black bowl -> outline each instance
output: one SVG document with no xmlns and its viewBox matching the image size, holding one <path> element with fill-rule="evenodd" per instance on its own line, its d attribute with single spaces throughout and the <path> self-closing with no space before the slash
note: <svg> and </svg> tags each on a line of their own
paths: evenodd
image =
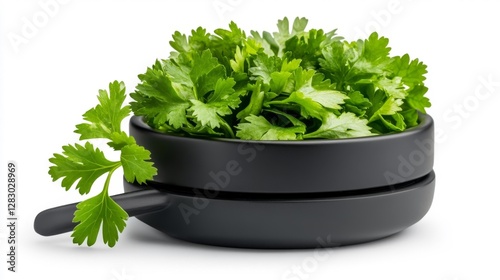
<svg viewBox="0 0 500 280">
<path fill-rule="evenodd" d="M 130 134 L 135 137 L 138 143 L 151 151 L 152 160 L 158 169 L 158 174 L 146 187 L 124 181 L 125 192 L 129 192 L 149 188 L 160 190 L 168 199 L 168 205 L 160 211 L 137 216 L 141 221 L 176 238 L 199 243 L 224 246 L 254 248 L 309 248 L 339 246 L 376 240 L 399 232 L 419 221 L 428 211 L 432 203 L 435 184 L 435 176 L 433 170 L 433 121 L 429 115 L 421 115 L 419 125 L 404 132 L 395 134 L 351 139 L 292 141 L 248 141 L 224 139 L 201 139 L 163 134 L 150 128 L 138 116 L 130 119 Z"/>
<path fill-rule="evenodd" d="M 219 191 L 245 193 L 318 193 L 355 190 L 381 187 L 411 181 L 429 174 L 433 168 L 434 143 L 433 136 L 433 119 L 428 115 L 421 115 L 420 124 L 403 132 L 387 135 L 335 140 L 277 141 L 248 141 L 228 139 L 203 139 L 169 135 L 153 130 L 138 117 L 132 117 L 130 121 L 130 133 L 140 145 L 151 151 L 152 160 L 158 169 L 158 175 L 154 177 L 153 182 L 187 188 L 208 189 L 215 189 Z"/>
</svg>

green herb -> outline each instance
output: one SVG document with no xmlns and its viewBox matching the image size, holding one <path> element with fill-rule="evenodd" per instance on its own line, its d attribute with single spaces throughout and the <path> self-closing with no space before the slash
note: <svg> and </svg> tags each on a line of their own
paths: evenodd
<svg viewBox="0 0 500 280">
<path fill-rule="evenodd" d="M 49 161 L 54 165 L 49 168 L 49 173 L 54 181 L 63 178 L 61 184 L 68 191 L 73 185 L 82 195 L 89 193 L 95 181 L 103 175 L 107 174 L 103 189 L 99 194 L 78 204 L 73 221 L 77 224 L 72 235 L 74 243 L 81 245 L 87 240 L 89 247 L 95 243 L 99 232 L 102 227 L 103 241 L 111 247 L 115 245 L 118 239 L 118 235 L 125 227 L 128 215 L 108 194 L 108 189 L 113 172 L 122 166 L 125 178 L 128 182 L 144 183 L 156 174 L 156 170 L 150 160 L 150 152 L 135 143 L 135 139 L 121 130 L 120 125 L 124 118 L 129 115 L 130 109 L 128 105 L 122 106 L 126 97 L 124 84 L 116 81 L 109 84 L 109 93 L 105 90 L 100 90 L 98 95 L 99 105 L 87 111 L 83 116 L 87 122 L 77 125 L 76 133 L 80 134 L 80 140 L 101 138 L 109 139 L 108 145 L 113 149 L 121 152 L 120 161 L 110 161 L 105 157 L 103 152 L 88 142 L 83 145 L 78 144 L 63 146 L 63 154 L 55 154 Z"/>
<path fill-rule="evenodd" d="M 108 146 L 121 153 L 119 162 L 107 160 L 102 151 L 89 143 L 64 146 L 62 154 L 54 154 L 49 172 L 54 181 L 63 178 L 61 184 L 67 190 L 74 186 L 81 194 L 89 193 L 95 181 L 107 173 L 102 193 L 78 204 L 73 222 L 78 223 L 73 232 L 73 243 L 94 245 L 101 227 L 104 241 L 111 247 L 116 244 L 119 232 L 123 231 L 128 215 L 108 194 L 110 179 L 115 170 L 122 166 L 126 181 L 142 183 L 152 179 L 157 171 L 150 161 L 150 153 L 138 144 L 120 128 L 121 121 L 133 111 L 136 116 L 142 116 L 147 124 L 158 131 L 193 137 L 221 137 L 251 140 L 297 140 L 363 137 L 403 131 L 418 124 L 420 113 L 432 105 L 425 95 L 428 89 L 424 85 L 426 66 L 417 59 L 411 60 L 408 54 L 390 57 L 389 40 L 373 32 L 368 38 L 350 42 L 336 35 L 336 30 L 326 32 L 321 29 L 306 30 L 308 19 L 296 18 L 291 26 L 288 19 L 278 20 L 278 31 L 272 33 L 251 31 L 249 37 L 232 21 L 228 30 L 218 28 L 212 35 L 200 26 L 188 36 L 176 31 L 172 36 L 171 46 L 174 50 L 167 59 L 159 59 L 139 77 L 140 82 L 130 95 L 133 100 L 129 105 L 122 105 L 126 97 L 124 84 L 115 81 L 109 85 L 109 93 L 103 89 L 98 93 L 99 105 L 83 114 L 85 122 L 76 126 L 80 140 L 100 138 L 109 139 Z"/>
<path fill-rule="evenodd" d="M 174 49 L 168 59 L 157 60 L 144 74 L 139 75 L 140 83 L 131 95 L 134 100 L 131 107 L 135 115 L 142 116 L 151 127 L 169 133 L 208 137 L 224 137 L 257 140 L 299 140 L 315 138 L 333 139 L 368 136 L 402 131 L 418 124 L 418 112 L 424 112 L 431 105 L 425 94 L 427 90 L 423 83 L 427 72 L 425 65 L 417 59 L 411 60 L 408 55 L 391 57 L 388 39 L 373 33 L 366 39 L 349 42 L 336 35 L 336 30 L 326 32 L 320 29 L 306 30 L 307 18 L 296 18 L 291 27 L 288 19 L 278 20 L 278 33 L 252 31 L 249 37 L 232 21 L 228 30 L 218 29 L 211 34 L 201 27 L 192 31 L 189 37 L 176 31 L 170 44 Z"/>
</svg>

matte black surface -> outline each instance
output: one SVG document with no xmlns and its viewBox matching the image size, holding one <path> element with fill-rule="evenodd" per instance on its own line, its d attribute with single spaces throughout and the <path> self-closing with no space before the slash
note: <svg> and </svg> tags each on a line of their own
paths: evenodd
<svg viewBox="0 0 500 280">
<path fill-rule="evenodd" d="M 162 210 L 168 206 L 168 194 L 154 189 L 146 189 L 142 185 L 141 190 L 112 196 L 113 199 L 127 212 L 129 216 L 133 216 L 148 213 L 153 213 L 156 211 Z M 76 224 L 72 222 L 74 212 L 77 210 L 76 205 L 79 203 L 74 203 L 45 210 L 39 213 L 35 219 L 34 224 L 34 228 L 37 233 L 44 236 L 49 236 L 72 231 Z"/>
<path fill-rule="evenodd" d="M 249 141 L 226 139 L 203 139 L 169 135 L 155 131 L 145 124 L 140 117 L 133 116 L 130 121 L 130 133 L 140 145 L 151 151 L 152 160 L 158 169 L 158 175 L 153 178 L 155 182 L 190 188 L 213 189 L 229 192 L 282 193 L 311 193 L 363 189 L 384 186 L 416 179 L 430 173 L 433 167 L 434 142 L 433 137 L 433 119 L 427 115 L 421 115 L 421 122 L 418 126 L 396 134 L 350 139 L 291 141 Z"/>
<path fill-rule="evenodd" d="M 155 213 L 137 216 L 139 220 L 178 239 L 199 243 L 222 246 L 253 248 L 305 248 L 332 247 L 366 242 L 389 236 L 405 229 L 420 220 L 428 211 L 432 203 L 435 184 L 435 176 L 432 172 L 415 183 L 402 189 L 372 194 L 329 198 L 303 199 L 280 199 L 238 200 L 189 196 L 173 193 L 169 193 L 170 204 L 163 210 Z M 125 191 L 134 191 L 145 187 L 132 184 L 124 182 Z"/>
</svg>

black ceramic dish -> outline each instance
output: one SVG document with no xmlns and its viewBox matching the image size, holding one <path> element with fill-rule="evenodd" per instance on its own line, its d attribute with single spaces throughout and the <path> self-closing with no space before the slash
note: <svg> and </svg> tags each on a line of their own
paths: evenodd
<svg viewBox="0 0 500 280">
<path fill-rule="evenodd" d="M 429 115 L 421 115 L 421 124 L 402 133 L 380 136 L 332 140 L 282 141 L 248 141 L 224 139 L 212 140 L 174 136 L 154 131 L 138 117 L 132 117 L 130 123 L 130 134 L 134 136 L 137 142 L 151 152 L 152 160 L 159 171 L 154 181 L 160 183 L 190 188 L 203 188 L 216 183 L 227 192 L 262 193 L 318 193 L 372 188 L 414 180 L 430 173 L 433 167 L 433 121 Z M 223 177 L 225 172 L 230 176 L 229 182 L 218 182 L 218 176 Z M 238 175 L 229 174 L 232 168 Z"/>
<path fill-rule="evenodd" d="M 246 141 L 222 139 L 199 139 L 167 135 L 152 130 L 137 117 L 132 117 L 130 123 L 130 134 L 134 136 L 139 144 L 150 150 L 153 162 L 158 169 L 158 174 L 146 187 L 124 182 L 125 194 L 113 197 L 128 213 L 149 225 L 176 238 L 198 243 L 236 247 L 259 248 L 309 248 L 338 246 L 366 242 L 392 235 L 414 224 L 426 214 L 432 204 L 435 182 L 435 176 L 433 170 L 433 122 L 430 116 L 422 115 L 418 126 L 397 134 L 351 139 L 283 142 L 279 141 Z M 69 231 L 75 226 L 71 221 L 76 203 L 47 210 L 39 214 L 35 221 L 35 230 L 42 235 L 51 235 Z"/>
</svg>

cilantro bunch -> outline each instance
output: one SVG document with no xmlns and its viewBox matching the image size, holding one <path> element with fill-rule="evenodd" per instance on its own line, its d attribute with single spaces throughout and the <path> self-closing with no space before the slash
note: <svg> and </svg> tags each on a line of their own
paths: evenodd
<svg viewBox="0 0 500 280">
<path fill-rule="evenodd" d="M 401 131 L 418 124 L 418 111 L 423 112 L 431 104 L 425 96 L 427 89 L 424 85 L 426 66 L 417 59 L 411 60 L 407 54 L 393 57 L 389 55 L 388 39 L 373 33 L 367 39 L 349 42 L 336 35 L 336 30 L 326 32 L 321 29 L 306 30 L 307 18 L 296 18 L 291 27 L 287 18 L 278 21 L 278 32 L 252 32 L 249 37 L 233 21 L 227 30 L 218 28 L 212 35 L 200 27 L 192 31 L 189 37 L 176 31 L 170 44 L 174 50 L 167 59 L 158 60 L 143 74 L 139 75 L 140 83 L 131 95 L 134 100 L 131 105 L 134 114 L 140 116 L 153 128 L 164 132 L 199 137 L 221 137 L 251 140 L 298 140 L 318 138 L 331 139 L 368 136 Z"/>
<path fill-rule="evenodd" d="M 291 27 L 288 19 L 278 20 L 278 31 L 272 33 L 251 31 L 249 37 L 232 21 L 228 30 L 218 28 L 212 35 L 200 26 L 188 36 L 176 31 L 170 44 L 174 50 L 167 59 L 160 59 L 139 76 L 140 82 L 129 96 L 134 100 L 128 105 L 123 104 L 126 98 L 125 85 L 117 81 L 109 83 L 109 91 L 99 90 L 99 104 L 83 115 L 85 122 L 76 126 L 80 140 L 109 139 L 108 146 L 120 154 L 120 161 L 109 161 L 101 150 L 89 143 L 62 146 L 63 152 L 50 158 L 49 173 L 54 181 L 62 178 L 61 185 L 68 191 L 72 186 L 83 195 L 88 194 L 97 179 L 106 174 L 103 190 L 99 194 L 78 204 L 73 221 L 76 225 L 72 235 L 74 243 L 93 245 L 101 230 L 104 243 L 112 247 L 117 243 L 119 233 L 124 230 L 128 214 L 107 194 L 113 172 L 122 166 L 125 179 L 129 182 L 145 183 L 156 175 L 157 171 L 150 159 L 150 152 L 135 143 L 135 139 L 121 130 L 120 124 L 132 111 L 154 129 L 162 132 L 190 137 L 235 138 L 250 140 L 287 140 L 332 139 L 369 136 L 402 131 L 419 123 L 418 111 L 423 113 L 431 104 L 425 95 L 428 89 L 424 85 L 426 66 L 417 59 L 411 60 L 408 54 L 391 57 L 387 39 L 373 32 L 367 39 L 349 42 L 336 35 L 336 30 L 326 32 L 321 29 L 306 30 L 307 18 L 296 18 Z"/>
<path fill-rule="evenodd" d="M 78 144 L 63 146 L 63 154 L 56 154 L 48 160 L 53 164 L 49 169 L 49 173 L 54 181 L 63 178 L 61 184 L 67 191 L 73 186 L 83 195 L 89 193 L 95 181 L 100 177 L 107 174 L 103 189 L 99 194 L 77 204 L 77 210 L 74 215 L 73 223 L 77 223 L 72 235 L 73 242 L 81 245 L 87 240 L 88 247 L 95 243 L 101 227 L 103 241 L 111 247 L 115 245 L 118 239 L 118 234 L 125 228 L 128 215 L 108 194 L 108 190 L 112 173 L 122 166 L 125 179 L 129 182 L 137 182 L 141 184 L 153 178 L 157 171 L 150 160 L 150 152 L 137 144 L 132 136 L 128 136 L 120 127 L 122 120 L 130 114 L 130 105 L 122 105 L 126 97 L 124 84 L 116 81 L 109 84 L 109 93 L 105 90 L 100 90 L 98 95 L 99 103 L 96 107 L 89 110 L 83 115 L 85 122 L 76 126 L 76 131 L 80 136 L 80 140 L 95 139 L 101 138 L 109 140 L 108 144 L 110 148 L 120 152 L 120 161 L 109 161 L 100 149 L 96 148 L 88 141 L 83 145 Z"/>
</svg>

